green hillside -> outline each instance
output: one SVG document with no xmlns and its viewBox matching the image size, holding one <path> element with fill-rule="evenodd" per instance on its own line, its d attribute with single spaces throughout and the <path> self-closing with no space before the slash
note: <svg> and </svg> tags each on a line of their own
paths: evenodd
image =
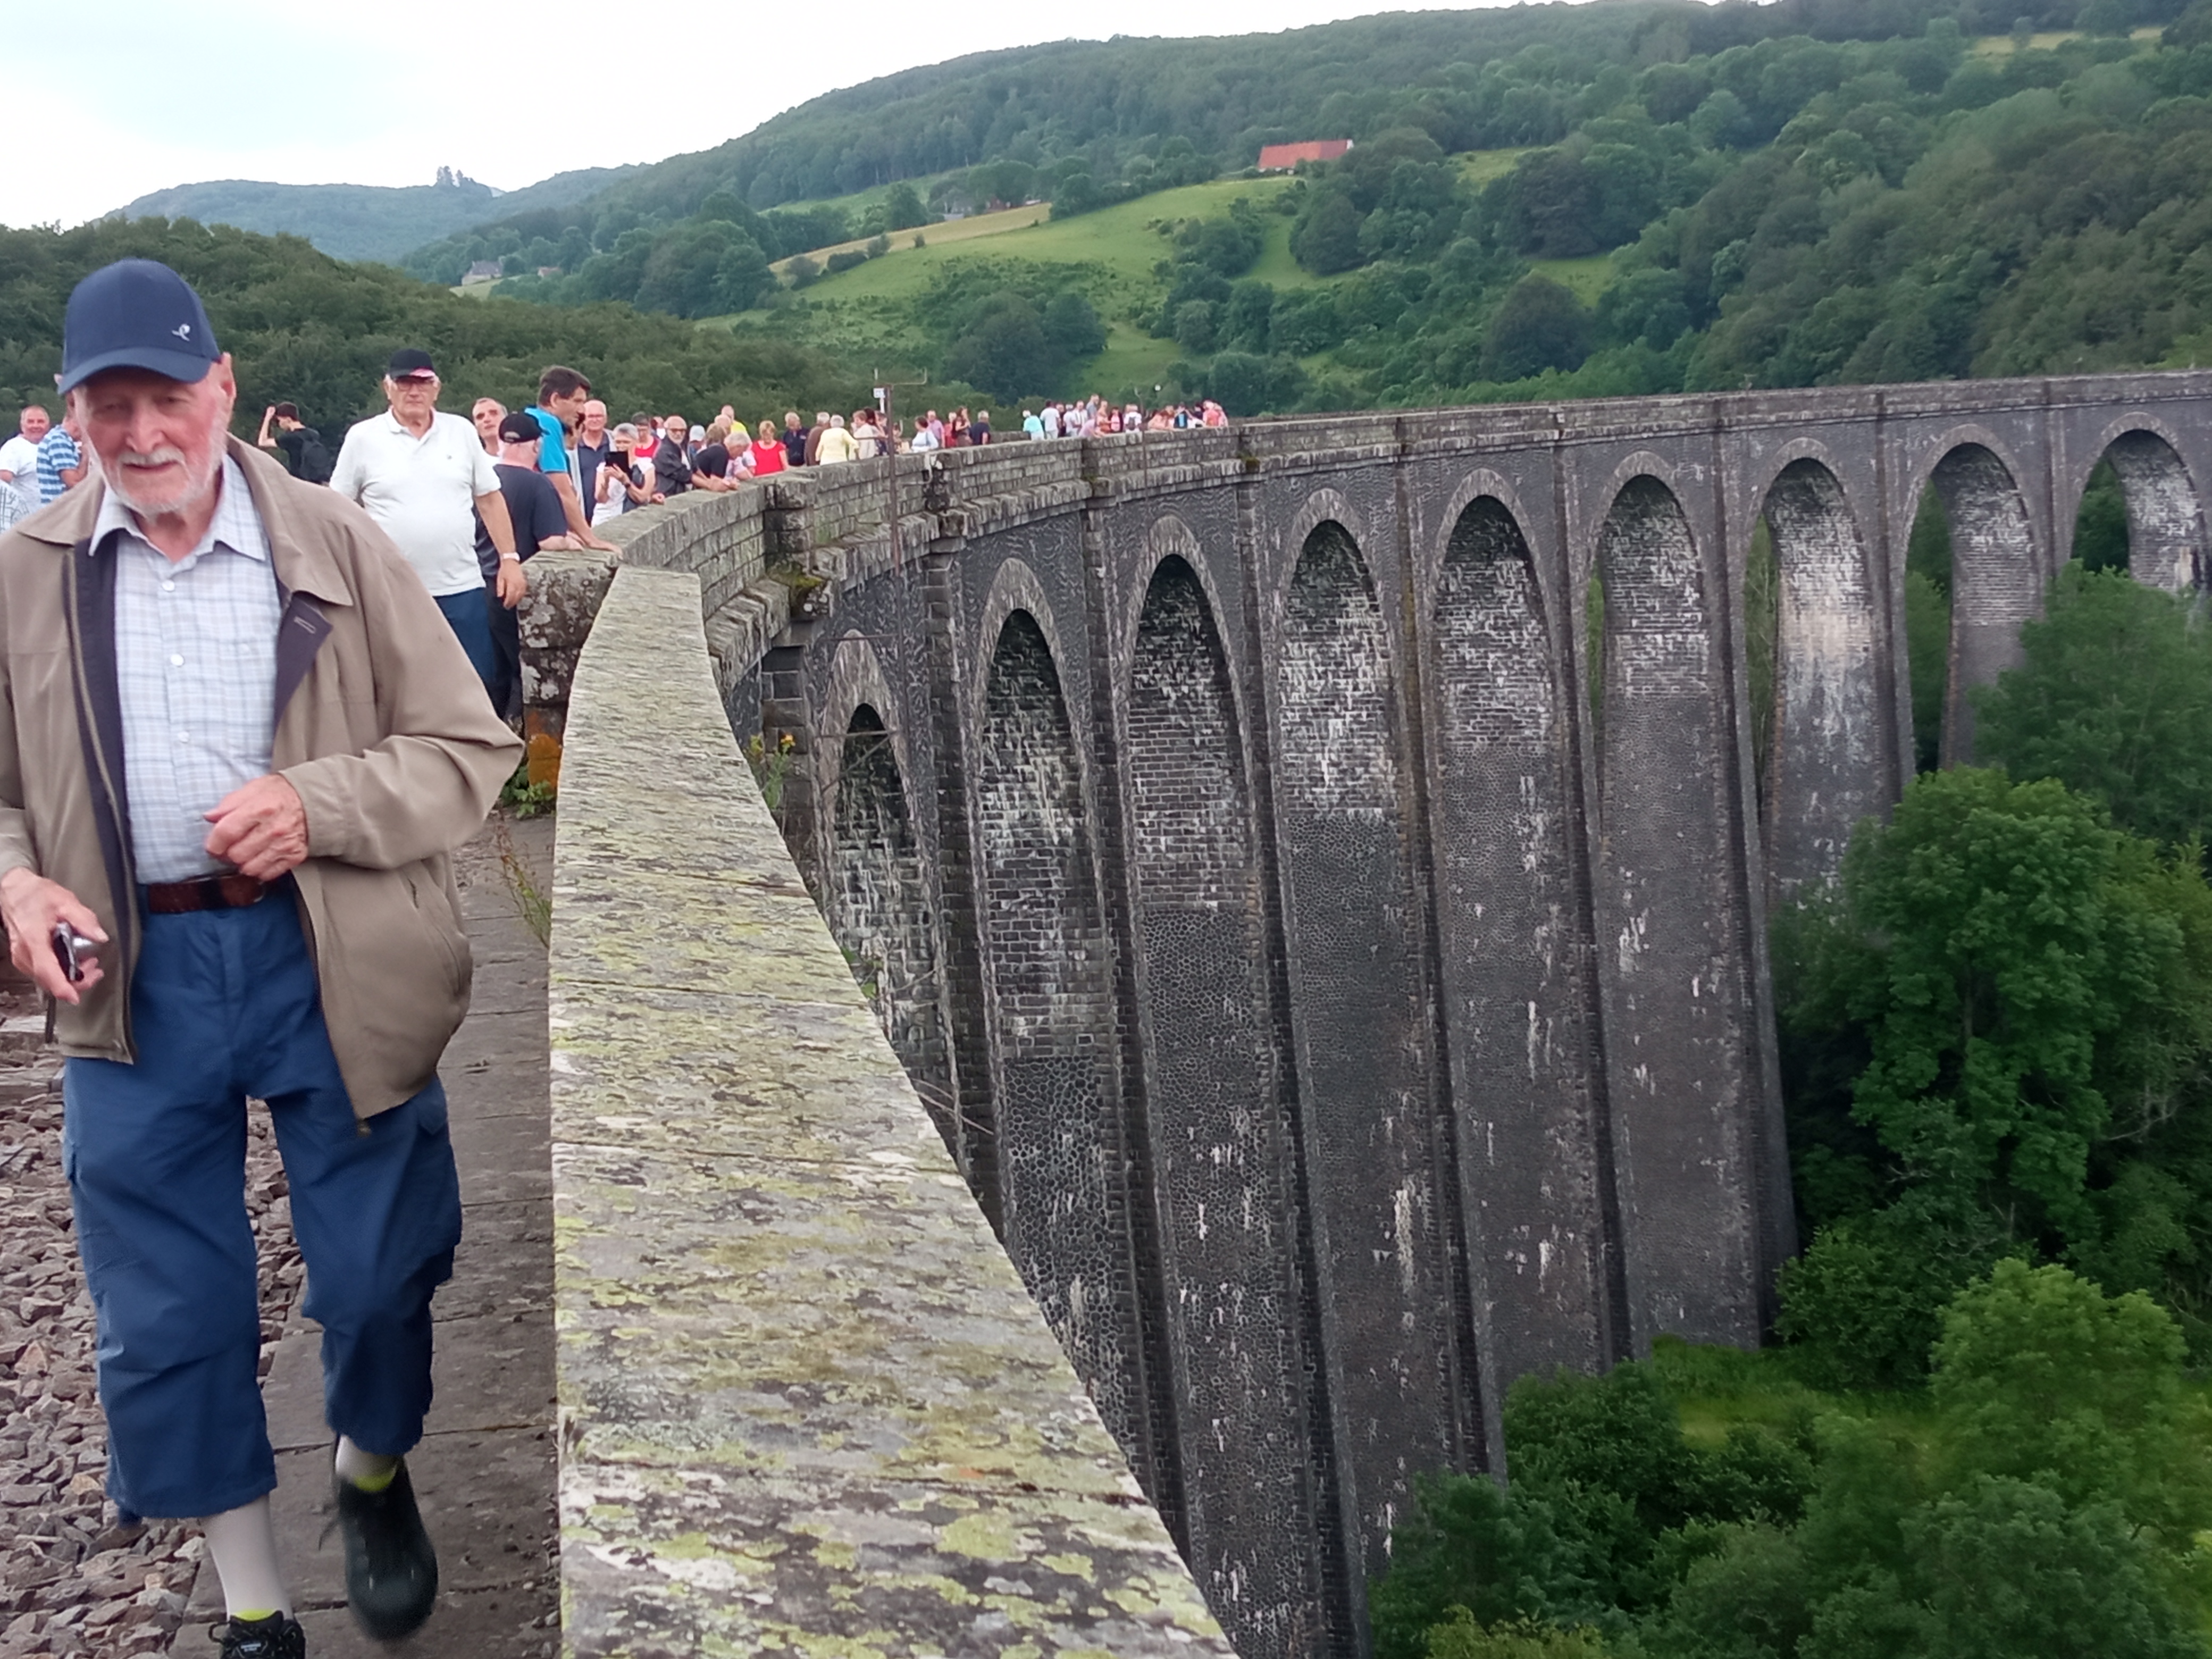
<svg viewBox="0 0 2212 1659">
<path fill-rule="evenodd" d="M 185 218 L 266 234 L 299 235 L 332 258 L 395 263 L 414 247 L 494 216 L 572 204 L 638 170 L 635 167 L 568 171 L 519 191 L 503 192 L 442 169 L 437 183 L 418 186 L 384 187 L 343 184 L 300 185 L 226 179 L 185 185 L 142 196 L 110 216 L 123 218 Z"/>
</svg>

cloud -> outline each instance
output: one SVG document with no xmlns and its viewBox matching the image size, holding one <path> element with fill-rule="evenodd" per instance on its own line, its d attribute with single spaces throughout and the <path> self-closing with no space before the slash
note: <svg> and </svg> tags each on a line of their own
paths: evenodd
<svg viewBox="0 0 2212 1659">
<path fill-rule="evenodd" d="M 379 0 L 372 8 L 286 9 L 236 0 L 114 0 L 99 11 L 96 42 L 64 15 L 51 27 L 11 29 L 0 65 L 0 107 L 9 110 L 15 164 L 0 172 L 0 224 L 80 223 L 152 191 L 186 182 L 232 178 L 300 183 L 425 184 L 444 163 L 501 188 L 515 188 L 568 168 L 650 161 L 716 145 L 818 94 L 951 57 L 1081 35 L 1230 33 L 1287 27 L 1407 7 L 1324 0 L 1216 0 L 1199 11 L 1180 0 L 1123 0 L 1098 12 L 1018 0 L 963 0 L 963 3 L 642 8 L 550 2 L 520 9 L 440 0 Z"/>
</svg>

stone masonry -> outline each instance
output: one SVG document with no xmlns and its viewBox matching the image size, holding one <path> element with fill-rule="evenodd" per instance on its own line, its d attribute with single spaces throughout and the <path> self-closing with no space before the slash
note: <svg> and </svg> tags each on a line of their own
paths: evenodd
<svg viewBox="0 0 2212 1659">
<path fill-rule="evenodd" d="M 1932 483 L 1952 522 L 1956 598 L 1946 759 L 1972 757 L 1966 690 L 2007 667 L 2067 548 L 2084 482 L 2108 454 L 2127 492 L 2134 572 L 2172 589 L 2208 580 L 2201 481 L 2212 472 L 2212 374 L 2185 373 L 1346 416 L 865 462 L 623 517 L 626 562 L 697 576 L 702 665 L 737 739 L 790 740 L 776 815 L 790 854 L 975 1197 L 1243 1659 L 1364 1653 L 1365 1589 L 1423 1474 L 1505 1468 L 1498 1410 L 1515 1377 L 1559 1364 L 1595 1369 L 1668 1335 L 1749 1345 L 1770 1321 L 1774 1271 L 1796 1247 L 1765 948 L 1767 906 L 1832 876 L 1856 823 L 1896 799 L 1911 756 L 1903 560 L 1915 507 Z M 553 555 L 526 630 L 533 722 L 558 731 L 613 562 Z M 603 1158 L 591 1282 L 607 1296 L 627 1272 L 616 1219 L 633 1164 L 697 1188 L 701 1249 L 724 1212 L 783 1215 L 805 1187 L 723 1189 L 700 1147 L 657 1144 Z M 1771 748 L 1753 765 L 1744 576 L 1763 516 L 1779 574 Z M 736 1528 L 738 1511 L 657 1469 L 673 1448 L 620 1451 L 596 1428 L 604 1473 L 564 1479 L 574 1504 L 703 1504 Z M 659 674 L 644 669 L 621 738 L 649 748 Z M 738 882 L 766 856 L 726 827 L 687 860 L 726 855 Z M 910 1433 L 854 1403 L 840 1433 Z M 662 1554 L 669 1597 L 708 1580 Z M 609 1371 L 591 1384 L 613 1403 L 639 1385 Z M 607 1561 L 628 1522 L 589 1524 Z M 691 766 L 696 733 L 660 763 Z"/>
</svg>

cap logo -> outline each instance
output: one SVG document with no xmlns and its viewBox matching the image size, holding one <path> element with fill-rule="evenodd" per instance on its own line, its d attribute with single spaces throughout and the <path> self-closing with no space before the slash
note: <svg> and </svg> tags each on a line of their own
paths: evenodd
<svg viewBox="0 0 2212 1659">
<path fill-rule="evenodd" d="M 184 322 L 170 331 L 180 339 L 189 342 L 191 336 L 191 325 Z"/>
</svg>

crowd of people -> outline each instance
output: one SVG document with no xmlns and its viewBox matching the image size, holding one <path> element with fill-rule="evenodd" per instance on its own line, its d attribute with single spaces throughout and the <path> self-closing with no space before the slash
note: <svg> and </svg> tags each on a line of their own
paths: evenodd
<svg viewBox="0 0 2212 1659">
<path fill-rule="evenodd" d="M 441 380 L 428 353 L 408 348 L 393 355 L 382 385 L 388 412 L 354 424 L 334 454 L 289 401 L 265 409 L 255 441 L 302 481 L 327 484 L 366 508 L 401 548 L 460 640 L 497 710 L 511 721 L 519 719 L 521 692 L 517 608 L 528 586 L 523 567 L 542 550 L 611 548 L 594 528 L 623 514 L 693 491 L 723 492 L 781 472 L 906 453 L 987 446 L 997 441 L 989 409 L 929 409 L 910 423 L 865 406 L 847 415 L 819 410 L 809 425 L 796 410 L 764 415 L 749 428 L 729 404 L 702 425 L 679 413 L 639 412 L 615 424 L 580 372 L 556 364 L 543 371 L 536 402 L 515 412 L 494 398 L 477 398 L 466 418 L 436 409 Z M 72 413 L 56 423 L 44 405 L 31 404 L 20 411 L 17 434 L 0 447 L 0 530 L 57 500 L 94 471 Z M 1018 433 L 1024 441 L 1225 426 L 1224 410 L 1212 400 L 1146 409 L 1093 397 L 1023 409 Z"/>
</svg>

